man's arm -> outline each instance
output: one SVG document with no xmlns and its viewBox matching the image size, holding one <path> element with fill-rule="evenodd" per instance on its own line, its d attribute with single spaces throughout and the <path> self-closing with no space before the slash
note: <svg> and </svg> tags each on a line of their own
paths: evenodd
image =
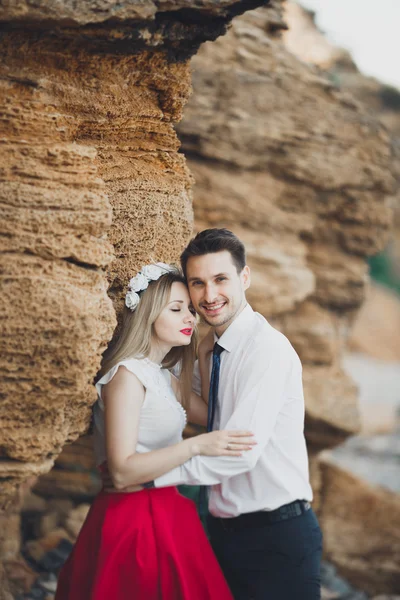
<svg viewBox="0 0 400 600">
<path fill-rule="evenodd" d="M 254 433 L 257 444 L 253 449 L 239 457 L 195 457 L 155 480 L 156 487 L 162 487 L 185 484 L 192 485 L 211 485 L 218 484 L 223 480 L 251 470 L 255 465 L 268 442 L 275 426 L 278 415 L 284 403 L 286 385 L 293 366 L 293 351 L 288 343 L 280 345 L 273 353 L 269 352 L 269 358 L 265 359 L 262 352 L 258 349 L 246 355 L 242 364 L 237 389 L 236 407 L 225 428 L 231 430 L 246 429 Z"/>
</svg>

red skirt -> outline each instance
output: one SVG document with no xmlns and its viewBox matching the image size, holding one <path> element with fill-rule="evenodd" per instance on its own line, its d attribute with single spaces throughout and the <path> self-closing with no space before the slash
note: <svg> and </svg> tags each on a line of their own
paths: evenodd
<svg viewBox="0 0 400 600">
<path fill-rule="evenodd" d="M 132 493 L 101 493 L 95 498 L 72 552 L 60 573 L 55 600 L 234 600 L 200 522 L 194 502 L 179 494 L 176 488 L 150 489 Z"/>
</svg>

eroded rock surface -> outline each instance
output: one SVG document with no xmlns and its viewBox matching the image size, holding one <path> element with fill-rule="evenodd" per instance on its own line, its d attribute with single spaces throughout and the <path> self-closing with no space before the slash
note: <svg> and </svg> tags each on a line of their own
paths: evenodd
<svg viewBox="0 0 400 600">
<path fill-rule="evenodd" d="M 284 4 L 285 15 L 289 28 L 284 34 L 284 41 L 286 48 L 301 60 L 318 66 L 335 87 L 340 87 L 352 95 L 354 101 L 367 110 L 373 118 L 384 124 L 393 141 L 392 145 L 394 172 L 396 179 L 400 181 L 400 91 L 394 87 L 387 85 L 376 79 L 361 73 L 347 51 L 337 47 L 330 43 L 316 27 L 314 20 L 313 13 L 307 11 L 298 4 L 289 1 Z M 385 251 L 390 260 L 394 278 L 400 278 L 400 194 L 399 189 L 396 195 L 389 200 L 394 218 L 389 242 Z"/>
<path fill-rule="evenodd" d="M 351 327 L 348 349 L 359 352 L 351 354 L 347 351 L 342 362 L 346 370 L 356 380 L 361 404 L 362 433 L 392 432 L 387 436 L 355 437 L 333 451 L 330 462 L 324 461 L 322 469 L 318 471 L 318 455 L 312 462 L 312 468 L 319 473 L 318 499 L 327 555 L 337 566 L 340 574 L 346 577 L 356 586 L 376 594 L 380 591 L 394 592 L 399 590 L 399 581 L 395 574 L 400 568 L 399 541 L 387 535 L 397 518 L 399 483 L 398 454 L 398 383 L 399 379 L 398 354 L 400 326 L 398 319 L 398 299 L 388 291 L 376 286 L 367 286 L 366 298 Z M 285 47 L 299 59 L 317 66 L 320 74 L 326 77 L 336 89 L 342 88 L 352 95 L 354 106 L 363 107 L 363 113 L 385 125 L 392 139 L 391 150 L 393 155 L 392 172 L 395 179 L 399 178 L 400 95 L 398 91 L 359 72 L 349 53 L 328 43 L 316 27 L 312 15 L 296 4 L 287 1 L 284 12 L 290 28 L 284 35 Z M 391 256 L 394 270 L 398 264 L 399 248 L 398 220 L 400 196 L 393 191 L 386 200 L 394 213 L 394 226 L 386 252 Z M 364 214 L 366 223 L 369 216 L 374 220 L 386 217 L 372 200 L 377 191 L 373 191 L 366 204 L 360 203 L 356 211 L 367 209 Z M 354 260 L 346 265 L 347 277 L 354 297 L 365 293 L 357 282 Z M 327 272 L 327 283 L 334 274 Z M 316 427 L 317 436 L 322 434 L 322 429 Z M 395 493 L 387 494 L 385 488 Z"/>
<path fill-rule="evenodd" d="M 0 479 L 4 480 L 2 503 L 11 497 L 25 476 L 48 470 L 65 443 L 75 439 L 87 429 L 95 393 L 92 383 L 103 352 L 116 324 L 116 316 L 127 280 L 147 261 L 175 261 L 192 230 L 191 179 L 174 129 L 191 89 L 188 61 L 201 42 L 223 34 L 231 17 L 262 2 L 202 1 L 187 13 L 189 2 L 142 2 L 36 2 L 11 2 L 1 6 L 0 108 L 2 129 L 0 143 L 0 179 L 2 312 L 1 369 L 4 380 L 0 410 Z"/>
<path fill-rule="evenodd" d="M 219 37 L 232 17 L 262 2 L 200 1 L 195 10 L 187 0 L 171 2 L 63 2 L 49 2 L 12 2 L 0 8 L 2 26 L 0 76 L 1 139 L 0 208 L 4 216 L 1 235 L 4 331 L 1 368 L 6 380 L 1 406 L 0 477 L 7 485 L 2 500 L 9 499 L 24 479 L 48 470 L 63 445 L 86 430 L 94 397 L 92 383 L 105 345 L 111 336 L 126 281 L 144 262 L 175 260 L 192 231 L 191 180 L 174 128 L 191 90 L 188 59 L 205 40 Z M 284 27 L 278 0 L 270 8 L 257 10 L 235 20 L 227 36 L 204 46 L 193 62 L 194 94 L 178 132 L 195 178 L 194 203 L 197 228 L 225 225 L 240 235 L 247 247 L 254 278 L 249 301 L 287 334 L 303 360 L 307 406 L 306 434 L 309 442 L 312 475 L 318 503 L 327 504 L 340 543 L 336 505 L 327 503 L 325 492 L 333 488 L 319 467 L 317 451 L 338 444 L 359 428 L 355 386 L 339 367 L 351 320 L 364 298 L 368 279 L 365 257 L 380 250 L 386 242 L 395 182 L 389 134 L 357 102 L 287 50 L 276 33 Z M 64 477 L 65 490 L 71 490 L 71 480 Z M 18 516 L 9 525 L 18 530 Z"/>
<path fill-rule="evenodd" d="M 387 239 L 391 216 L 389 204 L 396 187 L 390 138 L 386 130 L 348 95 L 336 88 L 313 67 L 300 60 L 287 50 L 276 31 L 285 24 L 262 7 L 236 19 L 227 35 L 212 44 L 205 44 L 193 60 L 193 94 L 178 129 L 191 171 L 195 177 L 194 200 L 196 227 L 228 226 L 245 241 L 253 277 L 248 299 L 254 308 L 271 319 L 290 339 L 300 355 L 304 366 L 307 413 L 306 431 L 309 442 L 320 447 L 336 445 L 359 428 L 355 386 L 340 369 L 340 361 L 352 316 L 364 300 L 369 275 L 365 257 L 382 249 Z M 280 3 L 274 2 L 275 11 L 279 11 Z"/>
<path fill-rule="evenodd" d="M 225 19 L 225 23 L 236 14 L 264 3 L 251 0 L 196 0 L 194 8 L 192 0 L 127 0 L 123 1 L 115 0 L 86 0 L 78 4 L 72 0 L 67 0 L 61 3 L 56 0 L 11 0 L 0 7 L 0 19 L 8 21 L 40 22 L 51 21 L 63 26 L 72 24 L 81 26 L 94 23 L 103 23 L 107 21 L 120 22 L 128 22 L 132 20 L 145 21 L 151 21 L 164 14 L 182 12 L 174 17 L 179 22 L 179 17 L 183 20 L 190 17 L 193 23 L 200 22 L 202 18 L 217 21 L 219 17 Z"/>
<path fill-rule="evenodd" d="M 343 576 L 347 578 L 356 586 L 371 594 L 392 593 L 400 588 L 399 566 L 400 562 L 400 537 L 398 525 L 400 517 L 400 506 L 398 495 L 376 484 L 377 477 L 382 485 L 382 478 L 375 465 L 371 465 L 372 473 L 371 482 L 353 475 L 343 464 L 344 458 L 328 455 L 322 461 L 323 500 L 321 506 L 321 519 L 324 535 L 324 546 L 327 559 L 335 563 Z M 369 469 L 367 456 L 365 456 L 363 476 L 366 477 Z M 361 473 L 362 468 L 358 457 L 357 467 Z M 400 470 L 397 465 L 397 479 Z"/>
<path fill-rule="evenodd" d="M 366 257 L 382 250 L 387 242 L 391 220 L 391 210 L 397 187 L 392 140 L 387 130 L 362 104 L 331 81 L 319 70 L 293 54 L 271 28 L 267 11 L 261 8 L 237 19 L 225 37 L 203 47 L 194 59 L 194 92 L 179 128 L 188 162 L 195 179 L 194 202 L 196 227 L 228 226 L 245 241 L 253 277 L 249 297 L 251 304 L 288 336 L 302 359 L 306 410 L 306 427 L 315 509 L 319 512 L 329 557 L 356 587 L 377 592 L 396 590 L 395 572 L 399 565 L 397 550 L 390 558 L 390 542 L 397 544 L 392 535 L 388 544 L 375 525 L 369 538 L 365 511 L 352 520 L 351 513 L 357 511 L 357 505 L 380 495 L 380 490 L 366 485 L 356 477 L 336 482 L 329 466 L 321 467 L 319 454 L 322 449 L 339 445 L 360 429 L 357 387 L 341 366 L 352 321 L 365 299 L 369 284 Z M 347 54 L 324 44 L 324 66 L 332 59 L 352 62 Z M 382 492 L 385 502 L 373 514 L 384 520 L 389 501 L 396 505 L 397 499 Z M 340 496 L 346 500 L 346 514 L 340 511 Z M 389 530 L 393 519 L 388 516 L 383 526 Z M 380 547 L 385 567 L 379 571 Z M 343 485 L 343 496 L 337 493 L 336 485 Z M 363 575 L 368 571 L 369 582 L 364 586 Z"/>
</svg>

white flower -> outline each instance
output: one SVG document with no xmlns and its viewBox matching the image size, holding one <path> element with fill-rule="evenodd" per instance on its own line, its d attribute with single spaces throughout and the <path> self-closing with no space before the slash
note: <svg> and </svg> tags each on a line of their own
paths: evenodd
<svg viewBox="0 0 400 600">
<path fill-rule="evenodd" d="M 133 291 L 129 291 L 126 295 L 125 300 L 125 305 L 132 311 L 134 311 L 137 307 L 140 301 L 140 297 L 137 293 Z"/>
<path fill-rule="evenodd" d="M 147 289 L 150 281 L 158 280 L 164 273 L 175 271 L 175 268 L 168 264 L 159 262 L 160 263 L 146 265 L 142 267 L 141 271 L 137 273 L 137 275 L 130 280 L 128 285 L 129 289 L 125 299 L 125 304 L 130 310 L 134 311 L 137 307 L 140 301 L 140 296 L 137 294 Z"/>
<path fill-rule="evenodd" d="M 134 292 L 139 292 L 144 290 L 147 289 L 149 283 L 148 279 L 143 273 L 139 272 L 138 274 L 129 281 L 129 288 Z"/>
<path fill-rule="evenodd" d="M 150 280 L 158 280 L 160 276 L 172 270 L 171 266 L 164 263 L 157 263 L 155 264 L 151 264 L 143 266 L 141 270 L 141 273 Z"/>
</svg>

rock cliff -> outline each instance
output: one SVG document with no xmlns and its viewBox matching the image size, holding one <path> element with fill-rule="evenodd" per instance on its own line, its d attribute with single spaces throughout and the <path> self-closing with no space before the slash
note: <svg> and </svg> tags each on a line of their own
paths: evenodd
<svg viewBox="0 0 400 600">
<path fill-rule="evenodd" d="M 245 241 L 253 274 L 249 298 L 253 306 L 276 323 L 292 342 L 302 358 L 307 407 L 306 432 L 311 450 L 336 445 L 358 429 L 357 395 L 355 387 L 339 366 L 351 319 L 364 299 L 368 275 L 365 257 L 378 252 L 386 243 L 391 216 L 389 204 L 396 187 L 390 137 L 384 128 L 348 94 L 337 88 L 314 67 L 300 60 L 286 48 L 277 31 L 286 27 L 277 13 L 260 8 L 236 19 L 227 35 L 212 44 L 205 44 L 192 60 L 194 92 L 178 130 L 190 169 L 195 178 L 194 203 L 196 228 L 227 225 Z"/>
<path fill-rule="evenodd" d="M 1 35 L 0 45 L 1 169 L 0 173 L 3 324 L 1 367 L 5 383 L 2 390 L 0 448 L 1 501 L 4 506 L 25 479 L 49 470 L 62 446 L 86 431 L 94 395 L 92 384 L 104 347 L 111 336 L 126 281 L 144 262 L 176 260 L 193 227 L 191 187 L 194 178 L 193 202 L 196 228 L 226 225 L 244 240 L 254 276 L 249 301 L 287 334 L 303 360 L 307 404 L 306 427 L 317 506 L 321 487 L 321 472 L 316 457 L 320 449 L 337 445 L 359 427 L 355 386 L 339 366 L 349 326 L 364 297 L 368 278 L 365 257 L 378 252 L 386 242 L 391 215 L 389 206 L 396 187 L 390 138 L 385 128 L 353 99 L 287 49 L 278 35 L 285 28 L 279 0 L 239 17 L 239 13 L 265 3 L 260 1 L 199 0 L 194 7 L 190 0 L 68 2 L 20 0 L 0 7 Z M 13 511 L 0 518 L 17 536 L 19 507 L 15 502 Z M 189 59 L 206 41 L 192 61 L 194 91 L 176 135 L 173 125 L 180 120 L 191 90 Z M 11 547 L 0 534 L 0 559 L 16 554 L 18 543 Z M 229 32 L 222 37 L 231 18 L 236 17 Z"/>
<path fill-rule="evenodd" d="M 350 327 L 368 292 L 369 280 L 366 258 L 382 250 L 387 242 L 397 187 L 395 147 L 390 133 L 368 107 L 322 70 L 334 60 L 352 64 L 349 56 L 342 50 L 329 46 L 311 25 L 308 31 L 311 41 L 306 55 L 294 51 L 298 46 L 287 43 L 293 31 L 286 32 L 283 41 L 277 31 L 285 26 L 277 15 L 260 8 L 236 19 L 227 35 L 212 44 L 205 44 L 193 59 L 193 93 L 178 129 L 190 169 L 194 176 L 193 202 L 196 229 L 212 226 L 228 226 L 245 241 L 253 276 L 249 297 L 250 303 L 287 335 L 302 359 L 306 405 L 306 432 L 315 502 L 323 526 L 327 555 L 353 583 L 372 592 L 396 590 L 397 549 L 391 560 L 391 543 L 379 534 L 379 526 L 367 533 L 365 543 L 358 543 L 365 516 L 350 521 L 349 517 L 357 502 L 375 504 L 377 521 L 390 528 L 391 517 L 384 518 L 392 500 L 382 492 L 385 502 L 379 505 L 380 492 L 367 486 L 364 494 L 362 481 L 320 462 L 319 453 L 322 448 L 334 447 L 359 430 L 360 425 L 356 387 L 341 366 Z M 384 573 L 377 570 L 380 555 L 388 563 Z M 345 512 L 339 510 L 342 497 Z"/>
<path fill-rule="evenodd" d="M 351 438 L 342 446 L 329 453 L 323 453 L 319 471 L 322 491 L 320 518 L 323 525 L 326 558 L 334 562 L 342 576 L 372 595 L 383 591 L 387 593 L 399 591 L 400 580 L 398 575 L 400 567 L 399 540 L 396 525 L 398 519 L 400 474 L 398 459 L 399 433 L 398 425 L 399 353 L 399 298 L 383 286 L 368 286 L 366 299 L 351 328 L 347 349 L 358 353 L 345 352 L 344 365 L 358 383 L 361 405 L 362 435 Z M 340 87 L 350 93 L 357 104 L 373 118 L 385 126 L 392 139 L 393 175 L 399 180 L 400 92 L 360 72 L 348 52 L 329 44 L 315 26 L 312 15 L 293 2 L 286 2 L 285 16 L 290 28 L 284 35 L 285 47 L 301 60 L 316 65 L 335 87 Z M 373 264 L 372 272 L 380 276 L 380 280 L 395 286 L 399 280 L 398 274 L 400 239 L 399 230 L 400 196 L 398 192 L 388 199 L 394 214 L 394 225 L 384 253 Z"/>
<path fill-rule="evenodd" d="M 12 502 L 22 481 L 49 469 L 64 444 L 76 438 L 87 429 L 95 396 L 92 383 L 103 352 L 116 324 L 116 312 L 126 281 L 142 264 L 152 260 L 175 261 L 192 230 L 191 178 L 174 129 L 191 89 L 189 59 L 202 42 L 222 35 L 232 17 L 264 2 L 255 0 L 199 1 L 194 9 L 190 0 L 167 2 L 139 1 L 27 2 L 23 0 L 0 5 L 0 92 L 1 132 L 0 138 L 1 258 L 2 307 L 1 370 L 3 381 L 0 409 L 0 506 Z M 0 558 L 11 557 L 4 535 L 0 535 Z M 2 513 L 0 529 L 10 536 L 10 517 Z M 18 518 L 15 519 L 14 536 L 18 539 Z"/>
<path fill-rule="evenodd" d="M 201 2 L 189 13 L 190 2 L 102 2 L 64 3 L 50 2 L 14 2 L 0 9 L 2 23 L 0 100 L 2 118 L 1 157 L 1 233 L 4 336 L 2 340 L 2 369 L 5 379 L 1 409 L 1 469 L 10 469 L 8 460 L 24 462 L 46 461 L 59 452 L 64 443 L 77 437 L 87 427 L 94 394 L 92 383 L 102 353 L 116 323 L 111 297 L 117 302 L 130 275 L 149 259 L 175 261 L 192 230 L 191 180 L 183 155 L 178 153 L 179 143 L 173 124 L 179 120 L 191 88 L 188 59 L 202 41 L 221 35 L 232 16 L 257 2 Z"/>
</svg>

